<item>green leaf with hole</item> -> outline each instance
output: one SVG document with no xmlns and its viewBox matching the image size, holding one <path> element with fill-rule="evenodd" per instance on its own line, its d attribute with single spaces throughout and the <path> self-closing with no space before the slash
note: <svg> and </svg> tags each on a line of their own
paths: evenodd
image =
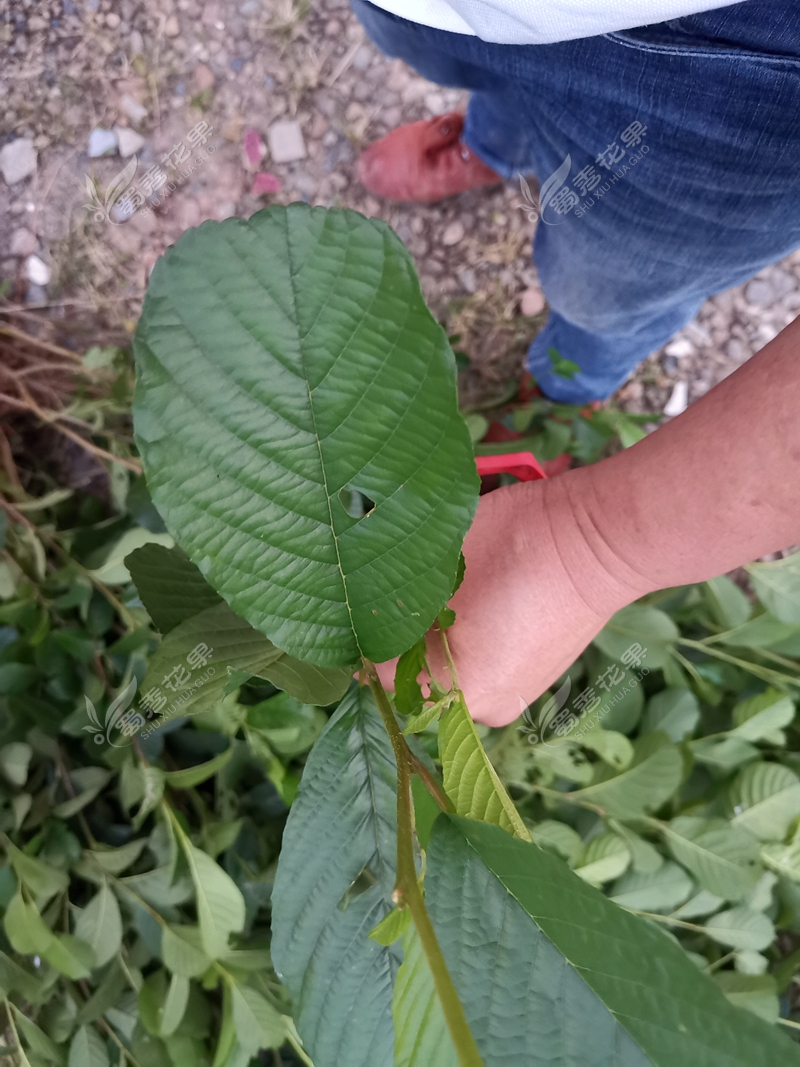
<svg viewBox="0 0 800 1067">
<path fill-rule="evenodd" d="M 462 541 L 477 505 L 478 481 L 469 433 L 457 406 L 455 361 L 445 335 L 426 307 L 410 255 L 385 223 L 347 211 L 294 204 L 188 230 L 155 265 L 134 342 L 138 376 L 134 406 L 134 426 L 152 497 L 169 528 L 212 587 L 244 618 L 288 654 L 328 668 L 354 664 L 362 653 L 377 662 L 406 651 L 427 629 L 452 591 Z M 352 512 L 354 494 L 364 503 L 359 515 Z"/>
<path fill-rule="evenodd" d="M 369 690 L 356 687 L 346 696 L 311 751 L 286 824 L 272 897 L 273 923 L 272 957 L 277 972 L 295 1000 L 295 1020 L 304 1044 L 317 1067 L 368 1067 L 393 1062 L 392 991 L 400 960 L 400 944 L 381 945 L 367 935 L 394 907 L 396 848 L 396 766 L 391 744 Z M 358 1025 L 353 1025 L 351 1012 L 358 1002 Z"/>
<path fill-rule="evenodd" d="M 463 698 L 460 693 L 440 721 L 438 734 L 439 756 L 442 764 L 444 789 L 459 814 L 475 819 L 494 823 L 525 840 L 530 840 L 530 833 L 501 782 L 484 749 Z"/>
<path fill-rule="evenodd" d="M 798 1067 L 800 1052 L 787 1035 L 731 1005 L 711 978 L 701 973 L 674 939 L 657 926 L 624 910 L 572 873 L 561 860 L 490 825 L 442 814 L 435 824 L 427 854 L 426 900 L 446 961 L 486 1067 L 504 1067 L 536 1061 L 570 1067 L 612 1063 L 621 1067 L 748 1067 L 767 1063 L 772 1067 Z"/>
</svg>

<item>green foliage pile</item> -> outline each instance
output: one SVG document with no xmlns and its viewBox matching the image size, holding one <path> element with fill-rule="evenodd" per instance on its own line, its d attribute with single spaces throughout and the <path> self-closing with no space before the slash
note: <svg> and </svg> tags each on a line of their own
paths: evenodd
<svg viewBox="0 0 800 1067">
<path fill-rule="evenodd" d="M 748 568 L 757 600 L 726 578 L 658 594 L 619 612 L 561 681 L 505 731 L 475 727 L 455 682 L 424 700 L 415 680 L 432 623 L 445 641 L 461 546 L 478 498 L 472 444 L 455 402 L 455 363 L 447 341 L 426 310 L 409 257 L 388 228 L 358 215 L 294 206 L 189 231 L 155 268 L 137 339 L 136 434 L 156 512 L 140 479 L 117 478 L 114 516 L 99 517 L 79 495 L 7 504 L 0 567 L 0 906 L 0 983 L 5 1013 L 0 1050 L 9 1063 L 74 1067 L 249 1067 L 257 1062 L 342 1067 L 486 1067 L 613 1062 L 630 1067 L 743 1067 L 800 1064 L 791 1029 L 800 936 L 800 740 L 795 723 L 800 667 L 800 567 L 796 557 Z M 376 679 L 372 662 L 400 653 L 394 708 Z"/>
</svg>

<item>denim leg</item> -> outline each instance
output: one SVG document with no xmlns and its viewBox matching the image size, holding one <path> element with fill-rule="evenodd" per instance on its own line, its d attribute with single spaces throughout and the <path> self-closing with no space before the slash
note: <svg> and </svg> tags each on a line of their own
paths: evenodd
<svg viewBox="0 0 800 1067">
<path fill-rule="evenodd" d="M 464 134 L 466 145 L 505 177 L 532 171 L 542 184 L 569 158 L 568 172 L 538 224 L 533 255 L 551 311 L 547 325 L 531 346 L 528 364 L 547 394 L 559 400 L 578 402 L 608 396 L 646 356 L 690 320 L 707 297 L 742 282 L 800 245 L 800 20 L 787 18 L 786 4 L 756 0 L 642 29 L 543 46 L 491 45 L 476 38 L 414 25 L 354 0 L 354 8 L 381 49 L 402 57 L 431 80 L 473 89 Z M 548 348 L 577 363 L 581 370 L 571 381 L 553 374 Z M 645 129 L 637 141 L 633 123 Z"/>
</svg>

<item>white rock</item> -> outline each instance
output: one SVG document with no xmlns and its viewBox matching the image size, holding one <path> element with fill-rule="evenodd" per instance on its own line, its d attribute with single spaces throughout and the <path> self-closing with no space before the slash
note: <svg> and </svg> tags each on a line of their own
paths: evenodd
<svg viewBox="0 0 800 1067">
<path fill-rule="evenodd" d="M 25 262 L 25 270 L 27 278 L 34 284 L 40 286 L 45 286 L 49 283 L 51 275 L 49 267 L 36 255 L 29 255 Z"/>
<path fill-rule="evenodd" d="M 778 301 L 797 288 L 797 283 L 793 275 L 788 272 L 776 267 L 771 269 L 762 277 L 758 277 L 750 281 L 745 288 L 745 297 L 748 302 L 760 306 L 766 306 Z"/>
<path fill-rule="evenodd" d="M 533 316 L 542 312 L 547 304 L 543 292 L 536 286 L 532 286 L 523 291 L 520 300 L 520 311 L 523 316 Z"/>
<path fill-rule="evenodd" d="M 91 159 L 113 154 L 117 148 L 117 136 L 113 130 L 107 130 L 99 128 L 95 128 L 90 132 L 88 144 L 88 154 Z"/>
<path fill-rule="evenodd" d="M 733 361 L 739 363 L 745 362 L 749 358 L 751 354 L 750 350 L 741 339 L 734 337 L 729 339 L 725 345 L 725 352 L 728 358 Z"/>
<path fill-rule="evenodd" d="M 463 224 L 457 220 L 447 226 L 442 236 L 442 243 L 446 246 L 453 246 L 459 243 L 463 238 L 465 233 Z"/>
<path fill-rule="evenodd" d="M 686 410 L 688 403 L 688 386 L 686 381 L 680 380 L 675 385 L 671 396 L 664 408 L 664 415 L 671 417 L 679 415 Z"/>
<path fill-rule="evenodd" d="M 31 231 L 24 227 L 19 227 L 13 231 L 9 245 L 10 254 L 22 257 L 26 257 L 34 253 L 38 245 L 37 238 Z"/>
<path fill-rule="evenodd" d="M 267 133 L 268 143 L 272 161 L 277 164 L 292 162 L 306 158 L 306 149 L 301 129 L 299 123 L 294 120 L 283 120 L 273 123 Z"/>
<path fill-rule="evenodd" d="M 679 337 L 669 343 L 664 350 L 666 355 L 676 358 L 681 358 L 691 356 L 694 352 L 694 346 L 687 338 Z"/>
<path fill-rule="evenodd" d="M 145 143 L 145 138 L 132 129 L 126 127 L 114 126 L 113 131 L 116 135 L 120 156 L 127 158 L 133 155 L 144 147 Z"/>
<path fill-rule="evenodd" d="M 7 184 L 12 185 L 31 175 L 36 171 L 37 163 L 37 154 L 32 140 L 27 138 L 19 138 L 3 146 L 0 150 L 0 169 Z"/>
<path fill-rule="evenodd" d="M 147 109 L 129 93 L 126 93 L 121 96 L 119 103 L 119 107 L 130 120 L 138 125 L 147 117 L 148 113 Z"/>
</svg>

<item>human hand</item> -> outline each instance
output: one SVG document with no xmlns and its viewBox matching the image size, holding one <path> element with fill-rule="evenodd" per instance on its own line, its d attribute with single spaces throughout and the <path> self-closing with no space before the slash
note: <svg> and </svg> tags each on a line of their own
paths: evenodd
<svg viewBox="0 0 800 1067">
<path fill-rule="evenodd" d="M 617 610 L 637 597 L 641 591 L 612 574 L 615 569 L 590 546 L 591 538 L 585 539 L 571 502 L 572 494 L 564 492 L 564 480 L 584 475 L 577 471 L 554 480 L 520 483 L 482 496 L 476 516 L 464 544 L 466 567 L 464 581 L 449 605 L 456 611 L 456 622 L 446 633 L 460 685 L 473 718 L 492 727 L 507 724 L 564 672 Z M 440 634 L 434 630 L 428 634 L 428 662 L 436 679 L 447 689 L 450 683 Z M 391 687 L 395 663 L 380 667 L 383 682 Z"/>
</svg>

